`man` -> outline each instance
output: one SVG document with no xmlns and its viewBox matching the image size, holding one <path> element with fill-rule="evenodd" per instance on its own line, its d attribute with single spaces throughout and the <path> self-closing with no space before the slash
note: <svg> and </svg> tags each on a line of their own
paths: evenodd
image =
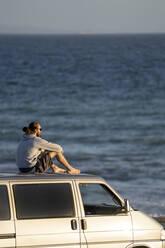
<svg viewBox="0 0 165 248">
<path fill-rule="evenodd" d="M 31 172 L 35 170 L 35 172 L 42 173 L 46 172 L 49 168 L 52 168 L 53 172 L 56 173 L 62 173 L 66 172 L 66 170 L 60 168 L 56 165 L 53 163 L 52 159 L 55 157 L 62 165 L 66 167 L 67 171 L 68 174 L 79 174 L 81 170 L 73 168 L 66 159 L 63 154 L 63 148 L 59 145 L 52 143 L 49 142 L 44 139 L 41 138 L 42 129 L 39 123 L 37 122 L 31 122 L 28 127 L 25 127 L 22 129 L 25 133 L 22 138 L 22 139 L 17 148 L 16 163 L 20 171 L 23 173 Z"/>
</svg>

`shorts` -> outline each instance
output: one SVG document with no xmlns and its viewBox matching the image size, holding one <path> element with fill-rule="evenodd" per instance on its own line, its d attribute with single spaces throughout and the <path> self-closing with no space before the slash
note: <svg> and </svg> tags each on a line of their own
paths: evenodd
<svg viewBox="0 0 165 248">
<path fill-rule="evenodd" d="M 35 166 L 35 172 L 39 173 L 43 173 L 45 172 L 52 166 L 53 162 L 49 152 L 42 152 L 38 157 L 37 162 Z"/>
</svg>

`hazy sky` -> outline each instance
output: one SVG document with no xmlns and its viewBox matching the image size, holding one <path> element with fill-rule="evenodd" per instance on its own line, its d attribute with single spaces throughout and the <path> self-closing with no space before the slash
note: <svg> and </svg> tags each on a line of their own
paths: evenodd
<svg viewBox="0 0 165 248">
<path fill-rule="evenodd" d="M 83 32 L 112 33 L 132 33 L 165 32 L 165 0 L 0 0 L 0 32 L 33 33 L 39 32 L 44 33 L 74 32 L 78 33 Z"/>
</svg>

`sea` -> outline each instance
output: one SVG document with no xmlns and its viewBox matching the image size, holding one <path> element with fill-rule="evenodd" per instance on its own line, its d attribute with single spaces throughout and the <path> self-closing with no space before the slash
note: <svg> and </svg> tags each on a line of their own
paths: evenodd
<svg viewBox="0 0 165 248">
<path fill-rule="evenodd" d="M 101 176 L 125 198 L 129 199 L 131 206 L 142 211 L 151 216 L 165 216 L 165 34 L 117 34 L 113 35 L 81 34 L 35 35 L 22 35 L 0 34 L 0 173 L 18 173 L 15 160 L 17 146 L 23 134 L 22 128 L 33 121 L 38 121 L 43 128 L 42 137 L 47 140 L 61 145 L 64 150 L 64 154 L 71 165 L 80 169 L 82 173 L 88 173 Z"/>
</svg>

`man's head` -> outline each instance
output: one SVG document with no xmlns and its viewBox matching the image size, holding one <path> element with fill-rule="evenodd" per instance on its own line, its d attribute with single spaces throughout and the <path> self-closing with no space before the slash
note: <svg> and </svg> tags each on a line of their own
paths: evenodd
<svg viewBox="0 0 165 248">
<path fill-rule="evenodd" d="M 40 137 L 42 132 L 42 130 L 41 125 L 37 122 L 31 122 L 28 127 L 24 127 L 23 130 L 25 132 L 27 133 L 25 134 L 31 135 L 29 134 L 34 134 L 35 136 Z"/>
</svg>

